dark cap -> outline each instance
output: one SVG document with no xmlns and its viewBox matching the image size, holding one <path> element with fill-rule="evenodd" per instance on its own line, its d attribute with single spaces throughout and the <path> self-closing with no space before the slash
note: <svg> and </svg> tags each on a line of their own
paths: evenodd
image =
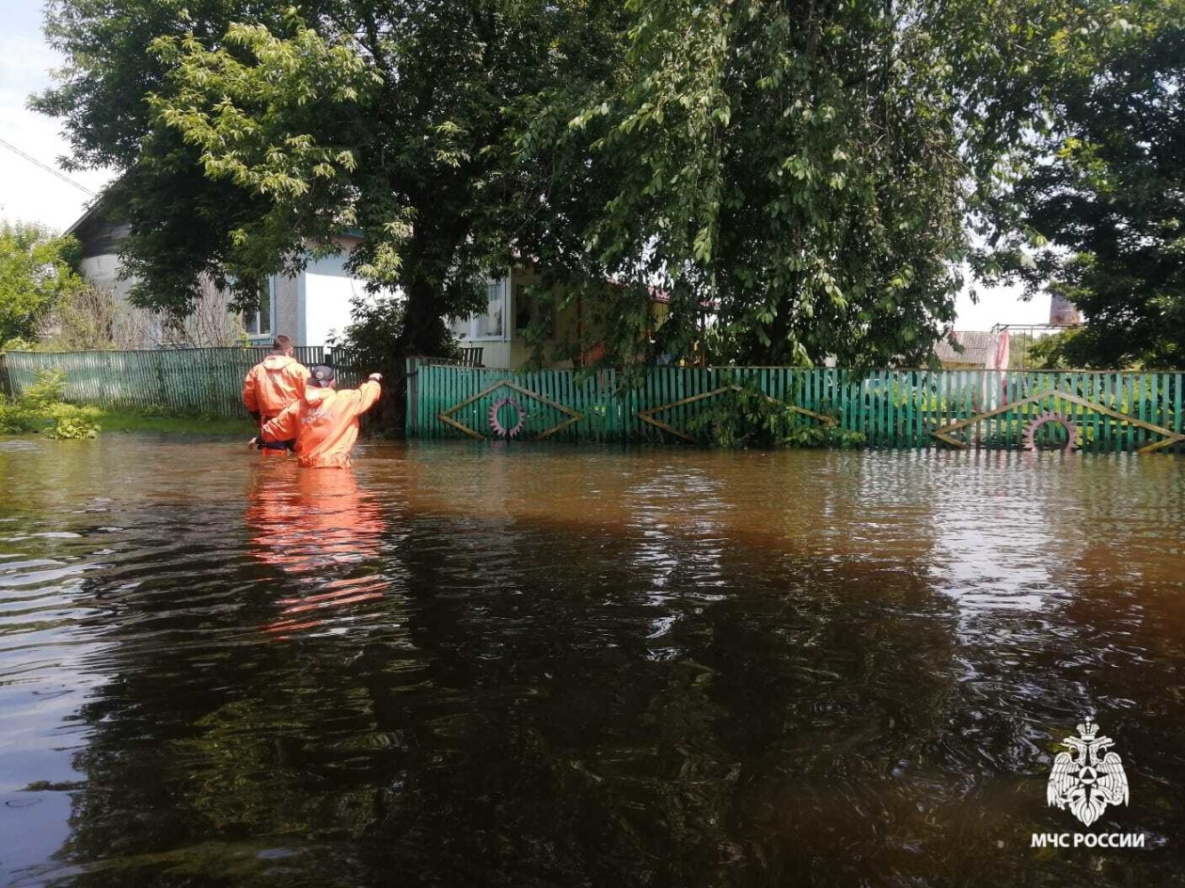
<svg viewBox="0 0 1185 888">
<path fill-rule="evenodd" d="M 309 382 L 314 385 L 320 387 L 327 387 L 334 383 L 334 371 L 332 367 L 325 365 L 313 365 L 310 369 L 310 377 Z"/>
</svg>

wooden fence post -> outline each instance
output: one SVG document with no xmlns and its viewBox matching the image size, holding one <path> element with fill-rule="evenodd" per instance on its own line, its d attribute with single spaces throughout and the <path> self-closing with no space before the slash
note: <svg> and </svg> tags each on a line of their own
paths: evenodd
<svg viewBox="0 0 1185 888">
<path fill-rule="evenodd" d="M 407 395 L 405 425 L 405 436 L 409 438 L 415 437 L 417 432 L 418 380 L 417 361 L 416 357 L 412 356 L 406 359 L 406 377 Z"/>
</svg>

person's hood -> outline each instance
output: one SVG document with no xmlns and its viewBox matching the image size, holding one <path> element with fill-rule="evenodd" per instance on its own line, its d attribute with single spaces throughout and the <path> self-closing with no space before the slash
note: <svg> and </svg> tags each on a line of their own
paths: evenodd
<svg viewBox="0 0 1185 888">
<path fill-rule="evenodd" d="M 324 388 L 311 385 L 307 385 L 304 394 L 304 399 L 306 403 L 312 406 L 319 405 L 335 393 L 334 389 L 330 388 Z"/>
<path fill-rule="evenodd" d="M 284 355 L 267 355 L 262 362 L 265 369 L 269 371 L 277 371 L 282 369 L 294 362 L 294 358 Z"/>
</svg>

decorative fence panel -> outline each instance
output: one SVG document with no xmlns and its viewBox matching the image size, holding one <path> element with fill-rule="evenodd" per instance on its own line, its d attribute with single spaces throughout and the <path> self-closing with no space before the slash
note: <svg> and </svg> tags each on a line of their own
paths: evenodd
<svg viewBox="0 0 1185 888">
<path fill-rule="evenodd" d="M 490 437 L 490 414 L 496 401 L 509 399 L 499 410 L 509 415 L 506 421 L 511 428 L 520 414 L 524 420 L 518 437 L 578 441 L 621 441 L 617 372 L 608 369 L 580 379 L 570 370 L 544 370 L 529 374 L 422 362 L 410 358 L 408 379 L 407 426 L 410 434 L 424 438 Z M 579 415 L 579 421 L 571 422 L 574 413 Z"/>
<path fill-rule="evenodd" d="M 1029 371 L 799 369 L 780 367 L 705 368 L 654 367 L 630 384 L 620 372 L 557 370 L 514 372 L 440 365 L 409 360 L 407 429 L 409 436 L 428 438 L 462 437 L 491 438 L 510 428 L 520 412 L 527 414 L 517 437 L 563 440 L 671 442 L 696 438 L 686 424 L 730 386 L 745 386 L 800 410 L 792 419 L 796 424 L 828 424 L 863 435 L 869 448 L 914 448 L 936 446 L 1019 449 L 1028 445 L 1061 447 L 1070 442 L 1083 452 L 1185 451 L 1184 374 Z M 496 428 L 489 413 L 500 402 Z"/>
<path fill-rule="evenodd" d="M 65 398 L 71 402 L 106 407 L 156 409 L 213 416 L 238 416 L 243 414 L 241 396 L 243 380 L 248 370 L 268 353 L 267 348 L 211 348 L 197 349 L 57 353 L 11 352 L 4 355 L 1 371 L 5 373 L 11 395 L 19 396 L 36 381 L 41 371 L 59 371 L 65 373 Z M 321 347 L 298 348 L 294 357 L 306 364 L 323 362 L 324 355 Z"/>
</svg>

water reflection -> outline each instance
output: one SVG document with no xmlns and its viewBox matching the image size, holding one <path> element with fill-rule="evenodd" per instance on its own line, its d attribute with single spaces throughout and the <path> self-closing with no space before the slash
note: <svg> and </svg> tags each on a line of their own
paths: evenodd
<svg viewBox="0 0 1185 888">
<path fill-rule="evenodd" d="M 380 504 L 373 491 L 361 489 L 353 472 L 337 470 L 302 471 L 291 459 L 279 464 L 261 466 L 249 490 L 245 520 L 250 536 L 250 554 L 260 562 L 279 569 L 286 577 L 286 596 L 277 600 L 280 615 L 264 627 L 266 631 L 282 636 L 324 626 L 327 619 L 342 631 L 357 609 L 349 606 L 381 598 L 391 583 L 387 574 L 379 570 L 378 559 L 384 525 Z"/>
<path fill-rule="evenodd" d="M 7 722 L 0 744 L 0 863 L 20 885 L 385 885 L 397 880 L 440 884 L 811 885 L 1170 884 L 1185 863 L 1181 675 L 1185 667 L 1180 463 L 1168 459 L 1040 458 L 938 454 L 625 452 L 557 447 L 370 447 L 353 472 L 301 472 L 281 461 L 234 460 L 237 446 L 122 439 L 64 453 L 51 441 L 0 453 L 10 495 L 0 507 L 0 696 Z M 1043 801 L 1053 745 L 1088 713 L 1117 741 L 1132 787 L 1131 806 L 1107 813 L 1098 829 L 1146 832 L 1165 845 L 1149 852 L 1036 853 L 1029 834 L 1074 827 Z"/>
</svg>

